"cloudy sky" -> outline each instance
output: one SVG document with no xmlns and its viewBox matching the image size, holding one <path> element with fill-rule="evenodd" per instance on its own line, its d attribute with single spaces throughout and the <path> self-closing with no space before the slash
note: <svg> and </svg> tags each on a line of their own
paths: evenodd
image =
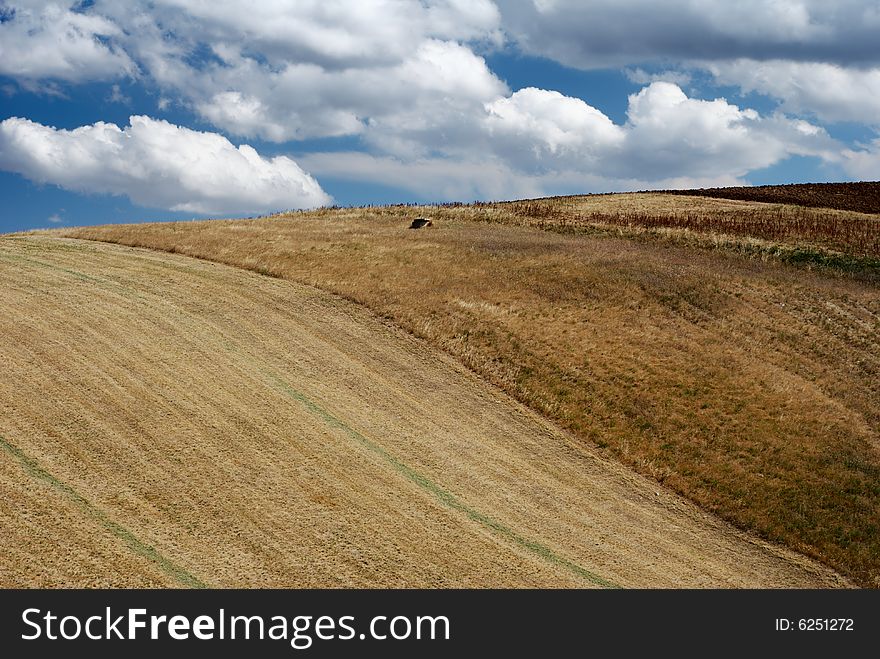
<svg viewBox="0 0 880 659">
<path fill-rule="evenodd" d="M 880 180 L 880 2 L 873 0 L 533 0 L 268 0 L 253 2 L 217 0 L 83 1 L 0 0 L 0 231 L 104 222 L 252 215 L 322 205 L 517 198 L 587 192 L 811 181 Z"/>
</svg>

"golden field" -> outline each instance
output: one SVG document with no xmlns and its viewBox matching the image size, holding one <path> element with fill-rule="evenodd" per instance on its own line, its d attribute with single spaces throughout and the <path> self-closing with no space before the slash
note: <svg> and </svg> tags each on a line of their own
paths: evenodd
<svg viewBox="0 0 880 659">
<path fill-rule="evenodd" d="M 0 527 L 0 586 L 301 587 L 830 587 L 852 585 L 827 567 L 736 529 L 545 420 L 437 350 L 363 308 L 313 287 L 178 255 L 49 236 L 0 237 L 0 283 L 5 308 L 0 320 Z"/>
<path fill-rule="evenodd" d="M 235 266 L 280 280 L 315 287 L 356 303 L 451 357 L 570 434 L 578 450 L 620 462 L 657 484 L 658 492 L 679 494 L 752 536 L 811 556 L 864 586 L 880 587 L 880 303 L 872 247 L 862 245 L 879 231 L 876 215 L 680 196 L 630 194 L 466 206 L 329 209 L 250 220 L 163 223 L 82 228 L 48 234 L 150 248 Z M 418 394 L 428 408 L 441 394 L 445 383 L 433 380 Z M 432 228 L 408 231 L 409 219 L 423 213 L 435 220 Z M 748 236 L 749 221 L 767 229 L 768 235 Z M 853 230 L 827 231 L 827 222 L 847 223 Z"/>
</svg>

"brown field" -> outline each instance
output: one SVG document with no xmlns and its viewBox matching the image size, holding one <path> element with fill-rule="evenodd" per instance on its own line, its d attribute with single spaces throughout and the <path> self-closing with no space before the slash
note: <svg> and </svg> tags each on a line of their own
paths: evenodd
<svg viewBox="0 0 880 659">
<path fill-rule="evenodd" d="M 692 196 L 700 196 L 780 204 L 791 204 L 810 207 L 819 207 L 877 214 L 880 213 L 880 181 L 866 182 L 792 184 L 696 189 L 698 190 L 669 190 L 662 193 Z"/>
<path fill-rule="evenodd" d="M 846 586 L 848 582 L 815 562 L 739 531 L 554 426 L 436 350 L 360 307 L 315 288 L 178 255 L 44 236 L 0 237 L 0 284 L 5 312 L 0 316 L 0 528 L 0 586 L 308 586 L 795 587 Z M 353 249 L 348 231 L 399 235 L 405 259 L 428 253 L 430 236 L 401 233 L 389 223 L 366 227 L 330 215 L 304 233 L 300 222 L 230 223 L 210 229 L 222 236 L 249 235 L 237 248 L 271 241 L 317 252 L 309 231 L 320 231 L 322 248 L 377 254 L 381 242 L 374 237 Z M 449 299 L 450 306 L 466 313 L 498 313 L 479 297 Z M 488 235 L 485 225 L 467 225 L 450 235 Z"/>
<path fill-rule="evenodd" d="M 645 228 L 655 237 L 663 237 L 679 243 L 726 248 L 746 253 L 769 255 L 786 261 L 817 265 L 830 265 L 842 269 L 880 277 L 880 216 L 855 212 L 788 205 L 644 193 L 606 196 L 602 195 L 541 199 L 486 205 L 486 221 L 496 221 L 489 208 L 504 211 L 498 221 L 509 223 L 514 217 L 517 224 L 567 232 L 582 232 L 592 230 L 622 229 L 632 235 Z"/>
<path fill-rule="evenodd" d="M 581 450 L 617 460 L 748 532 L 814 557 L 865 586 L 880 587 L 880 298 L 875 280 L 839 275 L 835 270 L 794 267 L 773 258 L 749 258 L 725 247 L 727 241 L 709 233 L 649 233 L 621 227 L 616 231 L 542 230 L 518 201 L 511 204 L 414 208 L 331 209 L 263 219 L 112 226 L 68 230 L 65 235 L 159 249 L 233 265 L 289 281 L 313 285 L 361 304 L 443 351 L 572 434 Z M 656 195 L 619 195 L 561 199 L 557 203 L 587 213 L 676 213 L 741 214 L 747 203 Z M 436 226 L 416 231 L 405 229 L 415 214 L 428 214 Z M 786 247 L 799 248 L 797 239 L 788 238 Z M 768 207 L 753 203 L 758 216 Z"/>
</svg>

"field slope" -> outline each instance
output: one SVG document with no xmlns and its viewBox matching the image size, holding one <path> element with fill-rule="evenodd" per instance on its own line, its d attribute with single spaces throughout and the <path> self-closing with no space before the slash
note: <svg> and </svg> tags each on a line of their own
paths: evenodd
<svg viewBox="0 0 880 659">
<path fill-rule="evenodd" d="M 746 535 L 554 427 L 445 355 L 356 305 L 311 287 L 182 256 L 48 236 L 0 237 L 0 363 L 0 586 L 671 586 L 834 586 L 848 583 L 825 567 Z"/>
<path fill-rule="evenodd" d="M 289 281 L 313 285 L 359 303 L 444 352 L 557 425 L 569 431 L 582 447 L 623 463 L 745 530 L 818 559 L 865 586 L 880 585 L 880 215 L 733 200 L 654 194 L 624 194 L 453 206 L 329 209 L 260 219 L 104 226 L 67 230 L 68 236 L 164 250 L 224 263 Z M 434 227 L 413 232 L 406 228 L 418 213 L 433 217 Z"/>
</svg>

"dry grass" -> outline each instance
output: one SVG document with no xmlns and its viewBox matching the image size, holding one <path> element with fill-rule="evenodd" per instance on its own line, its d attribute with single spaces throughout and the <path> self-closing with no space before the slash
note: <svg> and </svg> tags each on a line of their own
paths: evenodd
<svg viewBox="0 0 880 659">
<path fill-rule="evenodd" d="M 431 587 L 678 587 L 827 587 L 848 585 L 840 576 L 797 555 L 755 542 L 663 488 L 586 448 L 440 353 L 355 305 L 310 287 L 184 257 L 91 242 L 30 237 L 0 239 L 0 276 L 4 305 L 0 324 L 0 586 Z"/>
<path fill-rule="evenodd" d="M 817 263 L 822 263 L 821 257 L 846 256 L 856 257 L 853 263 L 880 269 L 880 216 L 849 211 L 788 205 L 675 196 L 667 194 L 634 194 L 630 195 L 578 197 L 509 202 L 498 206 L 519 223 L 540 228 L 571 232 L 612 227 L 652 230 L 655 235 L 664 233 L 681 241 L 691 237 L 694 242 L 756 251 L 760 243 L 741 239 L 758 239 L 764 242 L 764 251 L 771 252 L 780 247 L 789 253 L 788 260 L 797 260 L 798 254 L 804 261 L 811 250 Z"/>
<path fill-rule="evenodd" d="M 462 207 L 323 210 L 251 221 L 223 221 L 95 227 L 67 231 L 66 235 L 154 248 L 208 259 L 319 287 L 363 304 L 459 359 L 467 366 L 576 435 L 739 526 L 822 560 L 867 586 L 880 587 L 880 301 L 876 285 L 728 253 L 687 248 L 666 240 L 633 240 L 614 235 L 537 230 L 522 203 Z M 667 203 L 660 194 L 560 199 L 564 214 L 574 207 L 578 213 L 655 213 Z M 676 197 L 666 211 L 686 214 L 729 207 L 738 218 L 744 203 Z M 436 226 L 418 231 L 405 229 L 415 214 L 432 216 Z"/>
</svg>

